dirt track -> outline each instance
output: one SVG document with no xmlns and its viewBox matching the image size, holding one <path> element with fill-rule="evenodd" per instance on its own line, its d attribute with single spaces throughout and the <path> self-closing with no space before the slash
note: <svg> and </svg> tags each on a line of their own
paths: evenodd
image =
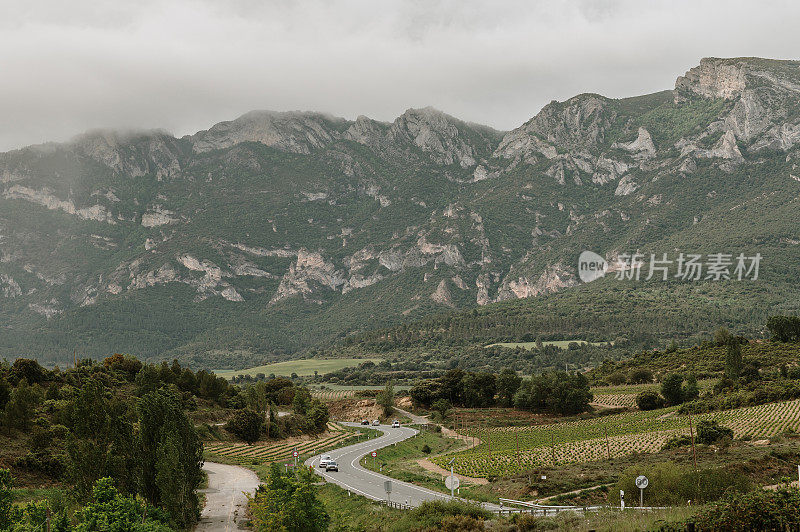
<svg viewBox="0 0 800 532">
<path fill-rule="evenodd" d="M 246 530 L 242 525 L 245 520 L 247 501 L 246 493 L 252 494 L 259 485 L 259 479 L 253 471 L 241 467 L 210 462 L 205 462 L 203 469 L 208 473 L 209 487 L 203 491 L 206 495 L 206 503 L 201 514 L 201 519 L 196 529 L 197 531 L 210 532 Z"/>
</svg>

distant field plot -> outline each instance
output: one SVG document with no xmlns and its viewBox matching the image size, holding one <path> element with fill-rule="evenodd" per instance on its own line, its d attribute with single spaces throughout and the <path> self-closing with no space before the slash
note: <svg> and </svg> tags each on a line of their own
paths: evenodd
<svg viewBox="0 0 800 532">
<path fill-rule="evenodd" d="M 364 362 L 370 361 L 377 364 L 384 359 L 378 358 L 366 358 L 362 359 L 346 358 L 340 359 L 310 359 L 292 360 L 244 369 L 238 370 L 213 370 L 216 375 L 229 379 L 235 376 L 242 375 L 256 376 L 257 374 L 262 373 L 267 376 L 274 373 L 277 376 L 291 376 L 293 372 L 300 376 L 311 376 L 316 371 L 321 375 L 348 367 L 356 366 Z"/>
<path fill-rule="evenodd" d="M 605 345 L 607 342 L 588 342 L 584 340 L 559 340 L 555 341 L 544 341 L 541 343 L 545 346 L 555 346 L 561 349 L 567 349 L 570 343 L 576 343 L 580 345 L 588 344 L 595 345 Z M 484 347 L 492 347 L 499 346 L 513 349 L 519 347 L 529 350 L 536 347 L 536 341 L 532 342 L 500 342 L 487 345 Z"/>
<path fill-rule="evenodd" d="M 372 386 L 368 385 L 358 386 L 330 385 L 326 385 L 325 389 L 312 388 L 311 393 L 312 397 L 318 398 L 324 401 L 331 401 L 353 397 L 357 396 L 361 392 L 367 390 L 382 390 L 385 386 Z M 394 386 L 395 393 L 400 393 L 411 388 L 403 385 L 401 386 Z"/>
<path fill-rule="evenodd" d="M 637 452 L 657 452 L 669 438 L 679 434 L 689 434 L 688 416 L 678 415 L 675 407 L 646 412 L 634 411 L 597 418 L 553 424 L 465 431 L 480 439 L 481 443 L 474 449 L 432 458 L 438 465 L 443 466 L 454 457 L 456 471 L 466 475 L 480 477 L 503 476 L 545 465 L 589 461 L 622 456 Z M 736 438 L 747 436 L 753 439 L 767 438 L 789 430 L 800 431 L 800 399 L 693 416 L 695 422 L 704 419 L 714 419 L 733 430 Z"/>
<path fill-rule="evenodd" d="M 632 408 L 636 407 L 636 396 L 641 392 L 650 390 L 658 392 L 660 389 L 660 384 L 652 383 L 646 384 L 639 384 L 612 386 L 592 387 L 591 391 L 594 397 L 592 404 L 605 407 L 621 407 Z M 711 388 L 718 381 L 715 379 L 706 379 L 698 381 L 698 386 L 701 391 Z"/>
<path fill-rule="evenodd" d="M 340 424 L 329 422 L 326 434 L 322 437 L 301 442 L 274 442 L 249 445 L 245 443 L 215 442 L 205 444 L 205 452 L 209 457 L 222 456 L 236 461 L 252 463 L 253 459 L 263 463 L 283 461 L 292 462 L 293 458 L 292 454 L 295 449 L 299 452 L 300 457 L 321 452 L 354 442 L 360 433 L 355 431 L 346 429 Z"/>
</svg>

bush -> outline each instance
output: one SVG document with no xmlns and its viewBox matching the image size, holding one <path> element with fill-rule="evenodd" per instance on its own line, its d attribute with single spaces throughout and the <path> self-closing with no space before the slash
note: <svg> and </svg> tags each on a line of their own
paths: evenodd
<svg viewBox="0 0 800 532">
<path fill-rule="evenodd" d="M 664 406 L 664 400 L 659 394 L 653 391 L 644 391 L 637 395 L 636 400 L 637 407 L 641 410 L 646 411 L 661 408 Z"/>
<path fill-rule="evenodd" d="M 608 376 L 606 380 L 611 384 L 616 386 L 623 384 L 627 381 L 627 377 L 620 370 Z"/>
<path fill-rule="evenodd" d="M 645 505 L 667 506 L 684 505 L 691 499 L 693 504 L 715 501 L 731 492 L 740 493 L 748 491 L 751 487 L 749 479 L 745 476 L 730 469 L 722 468 L 705 468 L 696 472 L 690 467 L 670 462 L 665 462 L 649 466 L 633 466 L 626 469 L 615 486 L 615 490 L 623 490 L 631 495 L 635 494 L 637 504 L 639 491 L 634 482 L 636 477 L 643 474 L 649 478 L 649 485 L 644 494 Z"/>
<path fill-rule="evenodd" d="M 430 454 L 432 450 L 430 446 L 427 444 L 426 444 L 421 448 L 421 452 L 425 454 Z"/>
<path fill-rule="evenodd" d="M 698 530 L 796 530 L 800 524 L 800 513 L 797 509 L 800 505 L 800 493 L 795 489 L 780 489 L 776 491 L 757 490 L 741 495 L 729 495 L 725 500 L 721 501 L 698 513 L 693 520 Z"/>
<path fill-rule="evenodd" d="M 686 435 L 681 435 L 673 437 L 666 442 L 662 448 L 662 450 L 668 450 L 682 447 L 691 445 L 691 440 L 690 436 Z"/>
<path fill-rule="evenodd" d="M 251 410 L 247 409 L 236 412 L 226 425 L 225 429 L 247 443 L 251 444 L 258 440 L 261 434 L 262 422 L 262 416 Z"/>
<path fill-rule="evenodd" d="M 453 516 L 461 516 L 477 520 L 487 520 L 492 517 L 492 513 L 475 504 L 459 501 L 447 501 L 436 500 L 432 501 L 426 501 L 410 512 L 413 520 L 423 529 L 434 527 L 440 527 Z"/>
<path fill-rule="evenodd" d="M 713 420 L 702 420 L 697 423 L 697 436 L 696 440 L 698 443 L 710 445 L 726 438 L 728 439 L 732 439 L 734 433 L 732 429 L 719 425 L 717 421 Z"/>
<path fill-rule="evenodd" d="M 647 368 L 636 368 L 631 371 L 628 377 L 628 382 L 632 384 L 638 384 L 651 383 L 653 380 L 653 374 L 651 370 Z"/>
</svg>

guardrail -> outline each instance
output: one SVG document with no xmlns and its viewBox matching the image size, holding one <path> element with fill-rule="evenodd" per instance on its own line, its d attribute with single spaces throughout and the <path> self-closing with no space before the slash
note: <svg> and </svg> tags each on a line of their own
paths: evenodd
<svg viewBox="0 0 800 532">
<path fill-rule="evenodd" d="M 401 503 L 393 501 L 381 500 L 380 502 L 385 505 L 391 508 L 399 509 L 404 510 L 410 510 L 414 508 L 413 506 L 408 505 Z"/>
</svg>

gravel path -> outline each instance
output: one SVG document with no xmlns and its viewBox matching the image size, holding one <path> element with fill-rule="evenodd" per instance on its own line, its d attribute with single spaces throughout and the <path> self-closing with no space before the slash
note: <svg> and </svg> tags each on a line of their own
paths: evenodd
<svg viewBox="0 0 800 532">
<path fill-rule="evenodd" d="M 256 474 L 252 471 L 241 467 L 210 462 L 205 462 L 203 469 L 208 473 L 209 487 L 203 491 L 206 495 L 206 503 L 201 514 L 201 519 L 195 530 L 205 532 L 225 532 L 241 530 L 246 530 L 242 525 L 245 519 L 247 500 L 245 493 L 253 493 L 260 483 Z"/>
</svg>

